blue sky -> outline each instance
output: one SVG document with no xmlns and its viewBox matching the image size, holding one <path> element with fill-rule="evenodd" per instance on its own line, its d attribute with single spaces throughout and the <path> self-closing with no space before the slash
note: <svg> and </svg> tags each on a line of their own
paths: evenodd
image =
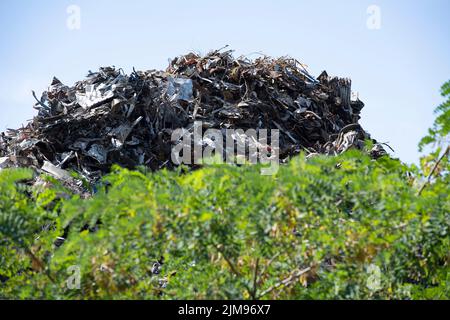
<svg viewBox="0 0 450 320">
<path fill-rule="evenodd" d="M 0 6 L 0 131 L 19 126 L 34 116 L 32 88 L 40 95 L 55 75 L 66 84 L 72 84 L 100 66 L 114 65 L 128 72 L 134 67 L 138 69 L 166 68 L 168 59 L 193 50 L 202 53 L 228 45 L 238 54 L 245 54 L 255 58 L 258 51 L 272 56 L 290 55 L 307 64 L 313 74 L 317 75 L 324 69 L 330 74 L 352 78 L 354 90 L 365 103 L 361 123 L 378 141 L 387 142 L 395 149 L 395 156 L 409 163 L 418 161 L 417 143 L 431 125 L 434 119 L 433 110 L 442 100 L 439 94 L 439 87 L 450 78 L 450 18 L 450 0 L 408 1 L 401 0 L 291 1 L 236 1 L 136 1 L 131 0 L 61 1 L 1 0 Z M 66 10 L 69 5 L 77 5 L 81 11 L 80 30 L 70 30 L 66 23 L 70 15 Z M 372 30 L 367 27 L 369 5 L 377 5 L 381 11 L 380 29 Z"/>
</svg>

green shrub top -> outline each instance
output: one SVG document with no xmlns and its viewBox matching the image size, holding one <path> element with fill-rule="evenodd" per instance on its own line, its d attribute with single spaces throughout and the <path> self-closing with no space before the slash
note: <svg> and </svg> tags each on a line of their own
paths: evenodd
<svg viewBox="0 0 450 320">
<path fill-rule="evenodd" d="M 0 170 L 0 298 L 81 299 L 283 299 L 449 298 L 449 208 L 448 175 L 432 182 L 418 196 L 419 174 L 418 169 L 406 167 L 398 161 L 385 158 L 374 161 L 359 152 L 353 151 L 337 157 L 318 157 L 307 160 L 302 155 L 295 158 L 274 176 L 261 176 L 259 166 L 211 166 L 191 172 L 184 171 L 147 173 L 143 170 L 131 171 L 117 168 L 103 180 L 103 187 L 91 198 L 86 200 L 70 194 L 54 180 L 45 176 L 39 187 L 28 187 L 20 182 L 33 176 L 30 170 Z"/>
</svg>

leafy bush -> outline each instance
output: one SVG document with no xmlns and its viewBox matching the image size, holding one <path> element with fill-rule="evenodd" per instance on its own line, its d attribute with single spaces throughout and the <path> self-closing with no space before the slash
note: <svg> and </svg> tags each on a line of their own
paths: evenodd
<svg viewBox="0 0 450 320">
<path fill-rule="evenodd" d="M 185 171 L 148 173 L 143 170 L 131 171 L 119 168 L 104 178 L 102 187 L 91 199 L 84 199 L 71 195 L 54 180 L 45 176 L 41 187 L 28 187 L 21 181 L 31 178 L 30 170 L 0 170 L 0 298 L 75 299 L 280 299 L 448 299 L 450 292 L 449 262 L 450 258 L 448 176 L 432 182 L 418 195 L 421 172 L 416 168 L 409 168 L 395 160 L 384 158 L 374 161 L 359 152 L 353 151 L 338 157 L 318 157 L 306 160 L 302 155 L 295 158 L 274 176 L 261 176 L 259 166 L 210 166 L 191 172 Z M 78 288 L 76 278 L 79 272 L 81 282 Z"/>
</svg>

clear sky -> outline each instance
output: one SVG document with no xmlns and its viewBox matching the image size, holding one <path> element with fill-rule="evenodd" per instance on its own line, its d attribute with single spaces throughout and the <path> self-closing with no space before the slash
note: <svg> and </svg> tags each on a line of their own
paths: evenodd
<svg viewBox="0 0 450 320">
<path fill-rule="evenodd" d="M 323 70 L 327 70 L 329 74 L 353 78 L 353 88 L 366 105 L 362 115 L 362 124 L 378 141 L 387 142 L 396 150 L 395 155 L 407 163 L 418 162 L 417 143 L 434 120 L 433 110 L 442 100 L 439 94 L 439 87 L 450 78 L 450 0 L 407 1 L 403 0 L 360 0 L 270 1 L 258 0 L 196 1 L 80 0 L 64 1 L 0 0 L 0 131 L 19 126 L 34 116 L 32 88 L 40 95 L 55 75 L 69 86 L 84 77 L 88 70 L 96 70 L 99 66 L 114 65 L 128 72 L 134 67 L 139 70 L 165 68 L 169 58 L 194 50 L 201 53 L 227 45 L 236 50 L 236 55 L 244 54 L 256 57 L 256 51 L 275 56 L 290 55 L 307 64 L 312 74 L 317 75 Z M 80 10 L 79 30 L 73 22 L 74 11 L 66 12 L 70 5 L 76 5 Z M 367 9 L 372 5 L 376 5 L 381 15 Z"/>
</svg>

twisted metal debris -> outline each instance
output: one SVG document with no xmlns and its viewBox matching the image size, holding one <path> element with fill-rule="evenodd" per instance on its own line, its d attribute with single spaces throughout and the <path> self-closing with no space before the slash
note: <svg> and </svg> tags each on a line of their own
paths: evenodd
<svg viewBox="0 0 450 320">
<path fill-rule="evenodd" d="M 73 170 L 93 182 L 109 170 L 113 163 L 130 168 L 142 165 L 154 170 L 175 166 L 170 160 L 172 130 L 178 128 L 192 129 L 194 121 L 201 121 L 207 128 L 280 129 L 280 158 L 284 160 L 304 150 L 309 155 L 320 154 L 336 155 L 352 147 L 363 149 L 365 139 L 371 138 L 359 125 L 360 113 L 364 105 L 359 99 L 352 99 L 350 79 L 330 78 L 325 71 L 317 79 L 310 75 L 303 64 L 289 57 L 278 58 L 262 57 L 252 61 L 244 57 L 234 58 L 231 51 L 216 50 L 204 56 L 192 53 L 173 59 L 166 71 L 134 71 L 129 75 L 113 67 L 103 67 L 97 72 L 89 72 L 87 78 L 70 87 L 63 84 L 56 78 L 37 101 L 35 107 L 38 111 L 37 116 L 23 128 L 8 131 L 0 135 L 0 168 L 15 166 L 33 167 L 52 174 L 61 179 L 71 179 L 68 170 Z M 378 143 L 370 153 L 375 158 L 386 153 Z"/>
</svg>

